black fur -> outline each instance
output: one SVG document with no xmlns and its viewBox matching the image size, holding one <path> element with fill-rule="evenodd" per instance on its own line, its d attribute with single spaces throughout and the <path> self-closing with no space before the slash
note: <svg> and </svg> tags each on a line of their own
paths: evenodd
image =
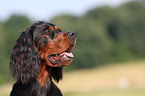
<svg viewBox="0 0 145 96">
<path fill-rule="evenodd" d="M 13 87 L 13 89 L 10 95 L 11 96 L 62 96 L 62 93 L 61 92 L 53 82 L 50 83 L 48 88 L 48 86 L 45 86 L 41 87 L 38 82 L 32 83 L 23 84 L 20 82 L 16 82 Z"/>
<path fill-rule="evenodd" d="M 56 67 L 52 68 L 52 70 L 51 75 L 56 82 L 60 82 L 58 81 L 61 80 L 63 76 L 62 75 L 62 67 L 57 67 L 55 68 Z"/>
<path fill-rule="evenodd" d="M 37 51 L 32 42 L 33 38 L 32 33 L 33 35 L 33 29 L 29 28 L 27 30 L 23 32 L 16 42 L 14 46 L 13 50 L 11 54 L 10 61 L 11 59 L 10 64 L 10 69 L 12 70 L 12 74 L 14 78 L 15 76 L 17 80 L 23 82 L 21 83 L 26 83 L 31 80 L 29 79 L 36 78 L 37 75 L 39 71 L 41 66 L 40 63 L 41 59 L 40 56 Z"/>
<path fill-rule="evenodd" d="M 17 81 L 14 85 L 12 90 L 10 96 L 62 96 L 61 92 L 60 91 L 57 87 L 52 81 L 52 77 L 55 81 L 59 82 L 60 79 L 62 79 L 62 67 L 54 68 L 52 68 L 51 73 L 50 79 L 48 80 L 46 85 L 48 85 L 42 87 L 39 83 L 37 79 L 37 73 L 38 75 L 41 67 L 41 63 L 42 61 L 40 56 L 35 46 L 37 45 L 42 35 L 44 30 L 49 27 L 46 25 L 50 25 L 50 23 L 40 22 L 39 22 L 30 26 L 29 28 L 22 32 L 20 36 L 15 43 L 10 58 L 10 67 L 13 77 L 14 77 L 18 80 Z M 48 40 L 45 40 L 44 38 L 44 44 L 42 44 L 41 43 L 40 48 L 45 46 L 45 45 Z M 39 26 L 43 24 L 47 26 Z M 51 24 L 51 25 L 55 26 L 52 24 Z M 54 38 L 49 38 L 52 39 Z"/>
</svg>

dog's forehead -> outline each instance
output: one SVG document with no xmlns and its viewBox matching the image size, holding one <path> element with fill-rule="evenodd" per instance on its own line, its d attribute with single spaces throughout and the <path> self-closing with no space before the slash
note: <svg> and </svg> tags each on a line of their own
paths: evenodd
<svg viewBox="0 0 145 96">
<path fill-rule="evenodd" d="M 36 38 L 41 38 L 41 36 L 45 34 L 49 34 L 49 32 L 53 32 L 53 34 L 56 34 L 63 31 L 57 26 L 51 23 L 42 23 L 44 24 L 39 24 L 35 25 L 35 28 L 33 32 L 33 36 L 34 40 Z"/>
<path fill-rule="evenodd" d="M 44 24 L 36 25 L 35 29 L 38 31 L 43 31 L 47 30 L 56 31 L 61 31 L 60 27 L 58 27 L 58 26 L 51 23 L 42 23 Z"/>
<path fill-rule="evenodd" d="M 49 22 L 48 26 L 48 29 L 52 31 L 54 31 L 61 32 L 61 31 L 60 27 L 56 26 L 57 25 L 51 24 Z"/>
<path fill-rule="evenodd" d="M 53 24 L 49 23 L 45 23 L 41 25 L 40 24 L 40 28 L 43 30 L 58 31 L 61 31 L 61 29 L 57 26 Z"/>
</svg>

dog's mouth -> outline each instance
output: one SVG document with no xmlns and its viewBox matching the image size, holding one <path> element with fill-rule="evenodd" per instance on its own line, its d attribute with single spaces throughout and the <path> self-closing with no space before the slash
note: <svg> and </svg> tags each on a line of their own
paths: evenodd
<svg viewBox="0 0 145 96">
<path fill-rule="evenodd" d="M 65 66 L 69 65 L 72 60 L 72 59 L 74 56 L 72 53 L 73 47 L 74 49 L 75 44 L 74 44 L 70 46 L 69 47 L 66 51 L 65 51 L 59 54 L 52 54 L 48 56 L 48 60 L 54 65 L 58 65 L 56 64 L 60 65 Z"/>
</svg>

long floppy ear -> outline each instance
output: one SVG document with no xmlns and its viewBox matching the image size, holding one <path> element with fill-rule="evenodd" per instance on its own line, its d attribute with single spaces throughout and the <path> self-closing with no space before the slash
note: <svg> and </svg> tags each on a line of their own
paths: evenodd
<svg viewBox="0 0 145 96">
<path fill-rule="evenodd" d="M 34 28 L 33 30 L 30 26 L 30 28 L 26 29 L 27 30 L 23 32 L 20 36 L 15 43 L 15 44 L 12 51 L 10 58 L 10 68 L 12 72 L 13 77 L 16 77 L 17 80 L 23 82 L 21 83 L 26 83 L 30 81 L 32 77 L 33 79 L 36 78 L 36 77 L 39 72 L 40 67 L 41 68 L 40 60 L 41 58 L 36 49 L 33 41 L 33 32 Z"/>
</svg>

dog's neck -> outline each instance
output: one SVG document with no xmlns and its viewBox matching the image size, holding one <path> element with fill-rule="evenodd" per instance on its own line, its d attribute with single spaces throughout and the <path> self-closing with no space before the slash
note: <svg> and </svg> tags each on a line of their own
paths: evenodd
<svg viewBox="0 0 145 96">
<path fill-rule="evenodd" d="M 50 78 L 51 74 L 51 70 L 52 68 L 47 66 L 47 65 L 44 64 L 46 63 L 42 63 L 41 68 L 41 70 L 38 75 L 38 80 L 42 88 L 44 86 L 49 86 L 51 83 L 51 76 Z"/>
</svg>

